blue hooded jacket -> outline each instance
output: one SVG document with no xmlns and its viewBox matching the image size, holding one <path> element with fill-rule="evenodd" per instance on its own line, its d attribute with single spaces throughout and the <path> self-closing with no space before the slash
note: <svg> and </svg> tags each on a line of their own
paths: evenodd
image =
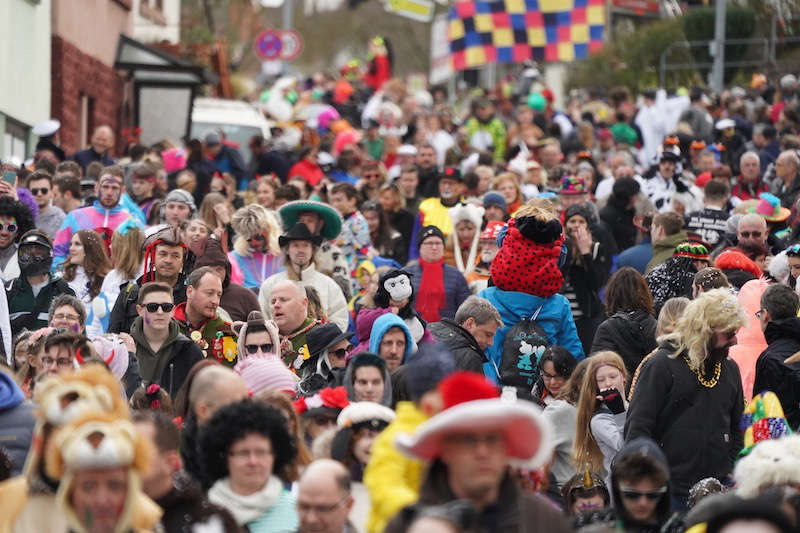
<svg viewBox="0 0 800 533">
<path fill-rule="evenodd" d="M 404 364 L 411 354 L 414 346 L 414 342 L 408 328 L 402 318 L 392 313 L 386 313 L 377 318 L 373 325 L 369 340 L 369 351 L 376 354 L 380 354 L 380 344 L 385 333 L 392 327 L 399 327 L 404 331 L 406 338 L 406 345 L 403 360 Z"/>
<path fill-rule="evenodd" d="M 529 318 L 541 307 L 536 322 L 542 327 L 551 343 L 566 348 L 578 361 L 583 360 L 585 356 L 576 328 L 568 300 L 561 293 L 544 298 L 516 291 L 505 291 L 492 286 L 481 291 L 478 295 L 488 300 L 500 313 L 504 326 L 498 329 L 495 335 L 493 344 L 485 350 L 488 362 L 484 364 L 484 372 L 486 376 L 496 382 L 498 381 L 497 367 L 499 367 L 502 356 L 503 344 L 507 331 L 525 317 Z"/>
<path fill-rule="evenodd" d="M 23 392 L 10 376 L 4 372 L 0 371 L 0 442 L 5 449 L 12 462 L 12 475 L 20 475 L 31 443 L 35 420 L 33 403 L 25 401 Z"/>
</svg>

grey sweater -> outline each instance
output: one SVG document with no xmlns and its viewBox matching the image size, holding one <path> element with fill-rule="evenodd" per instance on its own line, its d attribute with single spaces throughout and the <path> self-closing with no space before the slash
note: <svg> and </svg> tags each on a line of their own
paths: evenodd
<svg viewBox="0 0 800 533">
<path fill-rule="evenodd" d="M 40 230 L 46 232 L 51 239 L 54 239 L 55 235 L 61 226 L 65 217 L 65 213 L 58 206 L 50 205 L 44 209 L 40 209 L 35 222 L 35 227 Z"/>
</svg>

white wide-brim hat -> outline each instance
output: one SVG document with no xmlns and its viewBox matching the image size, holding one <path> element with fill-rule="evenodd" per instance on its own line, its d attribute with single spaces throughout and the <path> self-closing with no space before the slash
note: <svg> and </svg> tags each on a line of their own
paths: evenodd
<svg viewBox="0 0 800 533">
<path fill-rule="evenodd" d="M 395 445 L 399 451 L 411 457 L 429 461 L 439 456 L 442 442 L 452 433 L 499 430 L 504 433 L 508 457 L 524 462 L 526 467 L 534 469 L 542 466 L 551 458 L 554 447 L 552 424 L 542 416 L 540 409 L 533 403 L 522 400 L 510 401 L 497 398 L 470 401 L 455 405 L 437 414 L 418 427 L 414 434 L 398 434 L 395 438 Z"/>
</svg>

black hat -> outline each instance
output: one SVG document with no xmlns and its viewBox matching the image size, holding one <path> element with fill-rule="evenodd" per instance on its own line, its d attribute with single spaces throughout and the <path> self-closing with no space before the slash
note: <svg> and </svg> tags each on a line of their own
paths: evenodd
<svg viewBox="0 0 800 533">
<path fill-rule="evenodd" d="M 455 167 L 448 167 L 439 175 L 440 179 L 450 179 L 462 182 L 463 178 L 461 173 L 459 169 Z"/>
<path fill-rule="evenodd" d="M 331 322 L 318 325 L 306 332 L 306 342 L 310 357 L 314 357 L 326 349 L 343 340 L 348 339 L 352 336 L 352 332 L 342 332 L 336 324 Z"/>
<path fill-rule="evenodd" d="M 282 247 L 286 246 L 292 241 L 308 241 L 318 247 L 322 241 L 322 237 L 317 235 L 313 235 L 305 224 L 301 222 L 297 222 L 285 235 L 279 236 L 279 246 Z"/>
<path fill-rule="evenodd" d="M 661 155 L 659 162 L 668 161 L 676 162 L 676 163 L 680 161 L 680 156 L 672 151 L 670 150 L 664 150 Z"/>
<path fill-rule="evenodd" d="M 36 229 L 33 229 L 26 232 L 21 238 L 18 245 L 19 248 L 30 245 L 37 245 L 45 248 L 52 252 L 53 248 L 52 243 L 46 234 L 41 231 Z"/>
<path fill-rule="evenodd" d="M 421 246 L 425 239 L 432 237 L 439 237 L 444 244 L 445 241 L 445 237 L 442 231 L 436 226 L 429 225 L 422 228 L 418 234 L 417 245 Z"/>
</svg>

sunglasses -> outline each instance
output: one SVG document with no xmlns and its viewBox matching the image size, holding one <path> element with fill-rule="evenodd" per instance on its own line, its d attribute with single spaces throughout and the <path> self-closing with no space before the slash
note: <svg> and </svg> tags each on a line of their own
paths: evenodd
<svg viewBox="0 0 800 533">
<path fill-rule="evenodd" d="M 256 354 L 259 350 L 263 353 L 271 353 L 273 348 L 272 344 L 248 344 L 244 346 L 249 354 Z"/>
<path fill-rule="evenodd" d="M 762 236 L 762 232 L 758 231 L 742 231 L 740 235 L 744 238 L 754 238 L 758 238 Z"/>
<path fill-rule="evenodd" d="M 259 235 L 255 235 L 247 239 L 249 241 L 258 241 L 262 242 L 266 240 L 265 239 L 264 235 L 258 234 Z"/>
<path fill-rule="evenodd" d="M 147 311 L 153 313 L 157 311 L 159 307 L 165 312 L 170 312 L 174 307 L 174 303 L 146 303 L 148 304 L 143 304 Z"/>
<path fill-rule="evenodd" d="M 348 347 L 330 351 L 328 353 L 337 357 L 338 358 L 343 358 L 354 349 L 354 346 L 350 345 Z"/>
<path fill-rule="evenodd" d="M 11 233 L 13 233 L 17 231 L 18 227 L 16 224 L 12 223 L 6 224 L 0 223 L 0 231 L 6 230 Z"/>
<path fill-rule="evenodd" d="M 48 193 L 50 189 L 48 188 L 32 188 L 30 190 L 33 195 L 40 195 L 38 194 L 44 195 Z"/>
<path fill-rule="evenodd" d="M 652 491 L 642 491 L 620 487 L 620 493 L 623 498 L 629 500 L 637 500 L 643 497 L 650 501 L 655 501 L 662 497 L 667 491 L 666 486 Z"/>
</svg>

